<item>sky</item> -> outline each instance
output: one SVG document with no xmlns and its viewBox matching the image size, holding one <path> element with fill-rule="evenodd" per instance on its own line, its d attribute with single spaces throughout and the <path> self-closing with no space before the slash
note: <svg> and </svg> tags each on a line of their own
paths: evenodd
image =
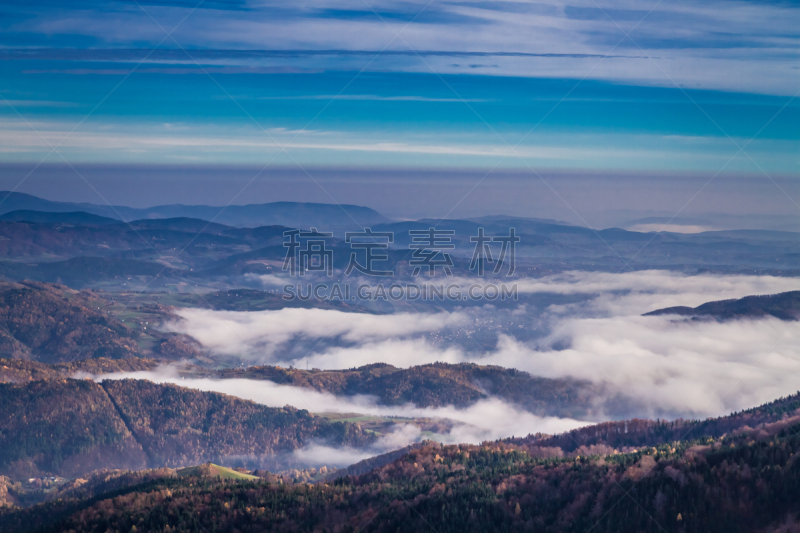
<svg viewBox="0 0 800 533">
<path fill-rule="evenodd" d="M 626 1 L 588 0 L 537 2 L 324 0 L 309 2 L 159 0 L 118 2 L 33 0 L 0 4 L 0 165 L 9 170 L 0 185 L 9 190 L 28 174 L 33 176 L 24 191 L 46 196 L 49 188 L 35 178 L 46 166 L 105 165 L 215 165 L 220 168 L 295 169 L 307 175 L 332 169 L 376 169 L 380 171 L 523 172 L 532 177 L 544 171 L 621 173 L 652 176 L 699 176 L 699 182 L 717 175 L 759 176 L 767 181 L 796 178 L 800 169 L 800 46 L 800 3 L 793 1 Z"/>
</svg>

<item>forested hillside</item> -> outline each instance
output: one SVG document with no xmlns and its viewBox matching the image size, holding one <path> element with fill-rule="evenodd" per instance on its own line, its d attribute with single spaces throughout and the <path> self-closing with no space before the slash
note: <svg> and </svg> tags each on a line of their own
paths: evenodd
<svg viewBox="0 0 800 533">
<path fill-rule="evenodd" d="M 135 309 L 120 309 L 110 314 L 108 301 L 89 291 L 76 291 L 61 285 L 27 281 L 20 283 L 0 282 L 0 356 L 51 363 L 103 357 L 115 359 L 123 359 L 146 355 L 173 358 L 193 357 L 198 354 L 196 342 L 185 336 L 162 333 L 155 328 L 133 321 L 124 324 L 124 316 L 130 316 Z M 153 310 L 162 319 L 169 316 L 169 308 L 161 308 Z"/>
<path fill-rule="evenodd" d="M 202 392 L 172 385 L 160 385 L 146 381 L 130 380 L 106 380 L 101 384 L 117 407 L 121 416 L 147 453 L 151 466 L 178 466 L 208 462 L 225 462 L 226 458 L 235 458 L 238 463 L 254 466 L 270 466 L 275 464 L 274 456 L 278 453 L 297 449 L 315 439 L 335 445 L 364 445 L 372 440 L 357 425 L 340 422 L 329 423 L 324 419 L 290 407 L 275 409 L 221 394 Z"/>
<path fill-rule="evenodd" d="M 57 362 L 71 358 L 105 357 L 120 358 L 133 357 L 138 351 L 135 332 L 130 328 L 98 311 L 87 296 L 44 284 L 29 283 L 25 284 L 0 284 L 0 353 L 14 358 L 39 360 L 43 362 Z"/>
<path fill-rule="evenodd" d="M 102 387 L 88 380 L 62 380 L 37 381 L 22 385 L 0 384 L 0 420 L 4 421 L 0 429 L 0 474 L 21 478 L 44 475 L 74 476 L 100 468 L 108 467 L 137 469 L 147 467 L 146 456 L 141 447 L 128 430 Z"/>
<path fill-rule="evenodd" d="M 18 383 L 46 379 L 61 379 L 73 377 L 80 374 L 98 375 L 119 372 L 128 372 L 152 370 L 166 362 L 157 360 L 144 358 L 112 359 L 101 357 L 102 358 L 87 359 L 58 363 L 52 365 L 31 361 L 16 359 L 0 358 L 0 383 Z"/>
<path fill-rule="evenodd" d="M 640 419 L 606 422 L 577 429 L 556 436 L 538 435 L 508 439 L 510 443 L 527 446 L 556 447 L 568 452 L 595 446 L 618 448 L 653 446 L 666 442 L 704 437 L 717 438 L 737 430 L 754 428 L 760 425 L 778 422 L 787 417 L 793 417 L 800 414 L 800 393 L 756 407 L 721 417 L 698 420 L 685 420 L 681 419 L 672 421 Z"/>
<path fill-rule="evenodd" d="M 598 387 L 588 382 L 574 379 L 554 379 L 537 377 L 523 371 L 495 366 L 484 366 L 471 363 L 454 364 L 438 363 L 401 368 L 382 363 L 344 370 L 307 370 L 269 366 L 259 366 L 237 369 L 210 371 L 199 369 L 186 369 L 187 375 L 194 373 L 207 377 L 265 379 L 279 383 L 309 388 L 338 395 L 349 396 L 360 394 L 376 396 L 381 405 L 399 405 L 411 403 L 421 407 L 433 407 L 448 406 L 465 407 L 490 396 L 496 396 L 523 407 L 533 413 L 567 417 L 579 417 L 587 415 L 593 397 L 600 392 Z"/>
<path fill-rule="evenodd" d="M 8 531 L 238 531 L 385 531 L 492 532 L 496 531 L 601 532 L 709 532 L 792 531 L 800 522 L 800 420 L 796 417 L 745 429 L 723 439 L 704 438 L 666 443 L 623 454 L 609 453 L 567 458 L 540 457 L 509 442 L 447 446 L 431 444 L 410 451 L 396 461 L 359 476 L 344 477 L 331 484 L 285 486 L 259 481 L 228 481 L 203 478 L 159 478 L 86 499 L 66 499 L 0 515 L 0 524 Z"/>
<path fill-rule="evenodd" d="M 761 318 L 769 316 L 784 320 L 800 320 L 800 291 L 791 291 L 772 295 L 763 295 L 749 296 L 739 299 L 715 301 L 706 303 L 694 308 L 681 306 L 667 308 L 649 312 L 644 316 L 673 315 L 700 317 L 712 317 L 723 320 L 742 318 Z"/>
<path fill-rule="evenodd" d="M 588 415 L 592 405 L 592 399 L 602 391 L 597 386 L 582 380 L 541 378 L 522 371 L 495 366 L 483 366 L 470 363 L 456 364 L 438 363 L 410 367 L 405 369 L 386 364 L 375 364 L 347 370 L 307 370 L 269 366 L 213 370 L 190 364 L 174 364 L 169 361 L 140 358 L 119 360 L 97 358 L 47 365 L 32 362 L 0 359 L 0 381 L 17 382 L 88 374 L 99 376 L 106 374 L 148 370 L 154 370 L 160 365 L 170 364 L 182 378 L 202 377 L 218 379 L 252 379 L 309 388 L 341 396 L 364 395 L 376 396 L 380 405 L 400 405 L 411 403 L 421 407 L 436 407 L 447 406 L 466 407 L 491 396 L 499 397 L 540 415 L 580 418 Z"/>
<path fill-rule="evenodd" d="M 103 468 L 135 469 L 166 466 L 186 466 L 210 461 L 223 463 L 228 460 L 253 467 L 272 468 L 281 460 L 280 454 L 289 453 L 313 440 L 355 446 L 365 445 L 373 439 L 358 426 L 345 422 L 333 422 L 290 407 L 271 408 L 222 394 L 196 391 L 172 385 L 159 385 L 139 380 L 107 381 L 99 384 L 89 380 L 54 379 L 20 384 L 0 384 L 0 420 L 4 421 L 0 433 L 0 474 L 21 478 L 46 475 L 76 476 Z"/>
</svg>

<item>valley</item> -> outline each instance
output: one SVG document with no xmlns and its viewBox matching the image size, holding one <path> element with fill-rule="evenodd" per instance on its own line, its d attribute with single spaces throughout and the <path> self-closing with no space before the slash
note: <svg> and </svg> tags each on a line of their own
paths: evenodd
<svg viewBox="0 0 800 533">
<path fill-rule="evenodd" d="M 786 337 L 800 312 L 792 271 L 761 259 L 769 249 L 792 255 L 791 236 L 776 233 L 754 237 L 735 232 L 660 236 L 646 261 L 623 275 L 614 271 L 618 262 L 599 248 L 609 245 L 619 255 L 647 236 L 620 230 L 600 232 L 538 220 L 448 221 L 462 247 L 480 223 L 501 234 L 501 224 L 518 224 L 529 246 L 521 249 L 514 277 L 475 277 L 467 257 L 454 255 L 452 283 L 515 282 L 519 297 L 507 302 L 284 298 L 284 226 L 236 227 L 187 218 L 120 221 L 85 212 L 9 211 L 1 217 L 5 258 L 0 269 L 0 468 L 4 531 L 190 528 L 181 513 L 193 512 L 213 527 L 245 530 L 322 530 L 346 527 L 379 530 L 434 523 L 437 530 L 492 527 L 576 531 L 594 521 L 609 530 L 648 531 L 658 522 L 723 531 L 737 525 L 778 527 L 760 516 L 791 513 L 800 405 L 795 394 L 752 408 L 717 391 L 713 408 L 686 409 L 679 401 L 659 411 L 611 374 L 558 370 L 557 360 L 582 350 L 580 336 L 560 334 L 579 312 L 586 327 L 622 319 L 631 334 L 634 327 L 693 329 L 697 341 L 711 345 L 712 337 L 696 327 L 774 328 Z M 402 237 L 386 254 L 398 280 L 414 281 Z M 335 239 L 332 282 L 348 283 L 344 270 L 350 247 Z M 406 231 L 430 224 L 380 222 L 376 230 Z M 735 510 L 722 494 L 734 486 L 747 486 Z M 692 262 L 674 262 L 674 250 L 692 248 Z M 654 369 L 654 402 L 664 381 Z M 789 378 L 779 387 L 758 390 L 791 392 Z M 739 297 L 714 301 L 716 293 Z M 624 503 L 635 490 L 637 504 Z M 597 357 L 588 349 L 585 365 Z"/>
</svg>

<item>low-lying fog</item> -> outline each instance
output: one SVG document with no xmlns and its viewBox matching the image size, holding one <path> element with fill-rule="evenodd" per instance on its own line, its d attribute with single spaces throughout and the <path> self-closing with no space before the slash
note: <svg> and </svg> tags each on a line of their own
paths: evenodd
<svg viewBox="0 0 800 533">
<path fill-rule="evenodd" d="M 219 392 L 273 407 L 289 405 L 317 413 L 351 413 L 387 417 L 448 419 L 454 423 L 449 433 L 433 435 L 436 440 L 448 443 L 478 443 L 510 436 L 523 436 L 534 432 L 561 433 L 587 424 L 576 420 L 537 416 L 496 398 L 486 399 L 462 410 L 452 407 L 422 408 L 409 404 L 401 406 L 378 406 L 374 397 L 366 396 L 339 397 L 311 389 L 278 384 L 269 381 L 242 379 L 227 379 L 181 378 L 174 367 L 165 366 L 153 371 L 122 373 L 99 376 L 95 379 L 145 379 L 158 383 L 173 383 L 198 390 Z M 321 443 L 297 452 L 298 458 L 302 464 L 346 466 L 364 458 L 396 449 L 432 436 L 423 432 L 415 425 L 397 420 L 392 431 L 366 450 L 334 449 Z"/>
<path fill-rule="evenodd" d="M 719 416 L 797 392 L 800 372 L 800 329 L 797 322 L 784 322 L 773 318 L 719 322 L 712 320 L 688 320 L 673 316 L 640 316 L 648 311 L 677 305 L 696 306 L 709 301 L 798 290 L 800 285 L 795 279 L 765 276 L 684 275 L 660 270 L 619 274 L 575 272 L 545 278 L 516 280 L 521 301 L 510 309 L 489 305 L 445 311 L 375 315 L 315 309 L 290 309 L 256 312 L 226 312 L 198 309 L 180 310 L 181 320 L 166 325 L 169 330 L 189 334 L 215 354 L 254 363 L 327 369 L 349 368 L 382 361 L 401 367 L 441 361 L 455 363 L 467 361 L 516 368 L 538 376 L 579 378 L 603 385 L 608 394 L 627 396 L 636 416 L 669 418 Z M 341 412 L 388 416 L 449 418 L 456 423 L 450 434 L 436 437 L 446 442 L 473 442 L 535 432 L 558 433 L 580 426 L 582 421 L 538 417 L 493 397 L 462 410 L 451 407 L 427 409 L 409 405 L 393 407 L 379 406 L 371 396 L 337 397 L 308 389 L 248 380 L 181 379 L 169 367 L 156 372 L 121 375 L 222 392 L 272 406 L 291 405 L 314 412 Z M 298 459 L 340 456 L 340 465 L 423 438 L 418 428 L 400 423 L 371 450 L 328 450 L 322 445 L 298 452 Z M 477 336 L 487 320 L 492 320 L 494 346 L 488 351 L 464 342 L 452 342 L 452 332 Z M 569 302 L 541 306 L 552 295 L 577 295 Z M 530 328 L 541 332 L 534 336 L 519 333 Z M 302 344 L 304 353 L 285 348 Z M 605 412 L 605 418 L 617 418 L 621 413 Z"/>
</svg>

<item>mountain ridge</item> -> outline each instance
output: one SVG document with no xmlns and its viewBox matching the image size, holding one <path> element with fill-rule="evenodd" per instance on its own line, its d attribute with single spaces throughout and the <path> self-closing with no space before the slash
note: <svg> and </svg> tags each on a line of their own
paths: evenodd
<svg viewBox="0 0 800 533">
<path fill-rule="evenodd" d="M 88 495 L 63 493 L 65 497 L 21 509 L 10 506 L 0 513 L 0 523 L 7 531 L 88 531 L 175 530 L 297 531 L 301 525 L 307 531 L 400 531 L 432 529 L 441 532 L 546 531 L 554 533 L 576 533 L 590 530 L 622 532 L 704 531 L 710 533 L 759 531 L 788 533 L 800 526 L 797 501 L 800 496 L 800 410 L 781 411 L 781 407 L 800 406 L 800 394 L 750 409 L 772 414 L 755 427 L 740 424 L 735 431 L 720 437 L 701 435 L 621 451 L 597 446 L 564 455 L 563 450 L 519 445 L 505 441 L 452 445 L 428 442 L 399 451 L 400 457 L 376 457 L 375 469 L 366 463 L 316 484 L 281 485 L 269 480 L 212 479 L 207 476 L 178 477 L 171 472 L 146 472 L 141 475 L 124 475 L 107 480 L 108 493 L 90 490 Z"/>
<path fill-rule="evenodd" d="M 339 227 L 360 227 L 389 222 L 387 218 L 371 208 L 348 204 L 334 204 L 282 201 L 258 204 L 253 204 L 218 206 L 171 204 L 143 208 L 54 201 L 18 192 L 0 191 L 0 215 L 19 210 L 46 212 L 71 212 L 80 211 L 122 221 L 130 221 L 141 219 L 185 217 L 195 218 L 227 224 L 236 227 L 254 227 L 266 225 L 281 225 L 306 228 L 317 225 L 322 226 L 326 224 Z"/>
<path fill-rule="evenodd" d="M 644 314 L 643 316 L 656 316 L 673 315 L 689 317 L 708 317 L 723 320 L 772 317 L 782 320 L 793 321 L 800 320 L 800 290 L 768 295 L 754 295 L 741 298 L 708 302 L 696 307 L 678 306 L 655 310 Z"/>
<path fill-rule="evenodd" d="M 272 408 L 220 393 L 199 391 L 170 384 L 157 384 L 142 380 L 108 380 L 98 383 L 93 380 L 62 378 L 16 383 L 0 383 L 0 419 L 5 421 L 0 437 L 0 474 L 20 478 L 55 475 L 77 477 L 99 469 L 133 469 L 189 466 L 205 462 L 224 462 L 233 460 L 259 468 L 273 468 L 290 458 L 282 456 L 312 442 L 329 442 L 333 445 L 366 446 L 375 438 L 355 423 L 329 420 L 292 407 Z"/>
</svg>

